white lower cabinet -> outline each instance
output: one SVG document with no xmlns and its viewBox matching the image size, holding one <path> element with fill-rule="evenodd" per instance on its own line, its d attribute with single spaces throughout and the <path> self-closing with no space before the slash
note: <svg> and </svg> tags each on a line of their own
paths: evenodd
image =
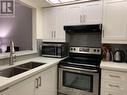
<svg viewBox="0 0 127 95">
<path fill-rule="evenodd" d="M 25 80 L 11 87 L 10 87 L 9 91 L 9 95 L 34 95 L 35 83 L 35 81 L 33 77 L 30 78 Z"/>
<path fill-rule="evenodd" d="M 48 69 L 42 72 L 41 72 L 38 74 L 23 81 L 18 83 L 13 86 L 10 87 L 9 90 L 8 92 L 7 90 L 5 94 L 4 92 L 1 94 L 0 92 L 0 95 L 52 95 L 57 95 L 57 66 L 55 66 L 53 67 Z"/>
<path fill-rule="evenodd" d="M 41 81 L 39 82 L 38 80 L 39 85 L 38 83 L 39 87 L 35 90 L 35 95 L 57 95 L 57 67 L 52 67 L 54 68 L 51 68 L 43 72 L 36 76 L 38 77 L 38 75 Z"/>
<path fill-rule="evenodd" d="M 102 70 L 101 85 L 101 95 L 127 95 L 127 83 L 126 85 L 127 81 L 127 72 L 123 72 L 108 70 Z"/>
<path fill-rule="evenodd" d="M 8 89 L 4 89 L 6 90 L 0 91 L 0 95 L 10 95 Z"/>
</svg>

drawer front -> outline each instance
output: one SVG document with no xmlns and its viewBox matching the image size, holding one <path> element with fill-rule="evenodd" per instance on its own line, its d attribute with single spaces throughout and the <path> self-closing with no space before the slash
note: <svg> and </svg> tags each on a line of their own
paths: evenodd
<svg viewBox="0 0 127 95">
<path fill-rule="evenodd" d="M 121 82 L 125 82 L 126 80 L 127 73 L 114 71 L 104 70 L 102 70 L 102 78 L 107 80 L 110 81 Z"/>
<path fill-rule="evenodd" d="M 114 3 L 121 2 L 125 2 L 127 0 L 107 0 L 108 3 Z"/>
<path fill-rule="evenodd" d="M 113 91 L 108 89 L 103 90 L 101 91 L 101 95 L 125 95 L 125 94 L 117 91 Z"/>
<path fill-rule="evenodd" d="M 122 83 L 118 82 L 120 83 L 116 82 L 113 82 L 105 80 L 102 80 L 102 87 L 105 89 L 109 89 L 109 90 L 121 92 L 126 90 L 126 86 L 125 88 L 126 85 Z"/>
</svg>

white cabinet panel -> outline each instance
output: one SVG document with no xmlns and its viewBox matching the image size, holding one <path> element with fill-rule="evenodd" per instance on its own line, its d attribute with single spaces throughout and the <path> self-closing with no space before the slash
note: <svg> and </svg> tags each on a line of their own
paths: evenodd
<svg viewBox="0 0 127 95">
<path fill-rule="evenodd" d="M 83 3 L 81 4 L 69 5 L 66 7 L 67 17 L 67 25 L 76 25 L 91 24 L 98 24 L 102 23 L 102 2 L 100 1 L 96 1 L 94 2 Z"/>
<path fill-rule="evenodd" d="M 70 5 L 66 7 L 66 12 L 67 16 L 66 14 L 67 23 L 65 24 L 70 25 L 78 25 L 82 24 L 83 20 L 83 15 L 82 17 L 83 12 L 82 9 L 82 5 L 80 4 L 76 4 L 78 5 Z"/>
<path fill-rule="evenodd" d="M 102 22 L 102 2 L 98 1 L 100 2 L 94 2 L 86 4 L 86 13 L 85 11 L 86 15 L 85 19 L 87 24 L 101 24 Z"/>
<path fill-rule="evenodd" d="M 43 72 L 36 76 L 40 76 L 41 78 L 41 86 L 36 90 L 35 91 L 36 94 L 34 95 L 57 95 L 57 67 L 55 67 L 57 66 L 53 67 Z"/>
<path fill-rule="evenodd" d="M 11 87 L 10 87 L 9 91 L 9 95 L 34 95 L 35 85 L 35 81 L 33 77 L 28 79 L 27 79 Z"/>
<path fill-rule="evenodd" d="M 65 12 L 64 8 L 60 7 L 56 7 L 52 8 L 47 8 L 43 9 L 42 13 L 43 15 L 43 41 L 58 42 L 62 42 L 60 41 L 65 42 L 65 33 L 63 27 L 65 21 L 64 18 L 65 18 L 64 15 L 65 15 L 64 10 Z"/>
<path fill-rule="evenodd" d="M 56 12 L 56 17 L 57 15 L 56 20 L 56 24 L 55 31 L 56 29 L 55 34 L 55 40 L 56 38 L 58 42 L 65 42 L 65 32 L 63 27 L 64 27 L 66 21 L 65 14 L 65 7 L 64 6 L 62 7 L 57 7 L 55 8 Z"/>
<path fill-rule="evenodd" d="M 102 68 L 102 72 L 101 75 L 102 73 L 101 80 L 101 95 L 126 95 L 127 91 L 126 89 L 127 87 L 126 83 L 127 81 L 127 72 L 123 72 L 108 70 L 103 70 Z"/>
<path fill-rule="evenodd" d="M 63 6 L 48 8 L 43 9 L 42 13 L 43 15 L 43 41 L 58 42 L 65 42 L 65 32 L 63 28 L 66 25 L 75 25 L 92 24 L 100 24 L 102 20 L 100 19 L 102 19 L 101 14 L 102 13 L 101 8 L 101 1 L 98 1 L 94 2 L 78 4 Z"/>
<path fill-rule="evenodd" d="M 3 91 L 0 91 L 0 95 L 10 95 L 9 92 L 9 90 L 7 89 Z"/>
<path fill-rule="evenodd" d="M 55 11 L 52 9 L 46 8 L 48 9 L 45 9 L 42 11 L 43 17 L 42 21 L 43 19 L 43 32 L 42 30 L 43 34 L 43 39 L 48 39 L 52 40 L 53 38 L 53 32 L 55 25 L 55 18 L 56 20 L 55 15 Z"/>
<path fill-rule="evenodd" d="M 10 87 L 9 90 L 7 90 L 0 92 L 0 95 L 57 95 L 57 66 L 53 66 L 55 67 L 48 68 L 47 70 L 40 72 L 40 73 L 33 76 L 29 78 L 18 83 L 13 86 Z"/>
<path fill-rule="evenodd" d="M 103 16 L 104 14 L 103 19 L 103 27 L 104 31 L 103 34 L 103 38 L 102 42 L 105 43 L 127 43 L 127 0 L 125 3 L 125 0 L 104 0 L 104 4 L 103 11 L 104 12 Z"/>
</svg>

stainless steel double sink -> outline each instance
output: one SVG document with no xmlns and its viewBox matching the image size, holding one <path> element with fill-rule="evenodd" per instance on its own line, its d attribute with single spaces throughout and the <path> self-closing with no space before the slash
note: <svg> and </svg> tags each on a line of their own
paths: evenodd
<svg viewBox="0 0 127 95">
<path fill-rule="evenodd" d="M 46 63 L 32 62 L 27 62 L 29 63 L 25 63 L 14 67 L 11 67 L 6 69 L 0 70 L 0 76 L 6 77 L 9 78 L 22 73 L 35 68 L 45 64 Z"/>
</svg>

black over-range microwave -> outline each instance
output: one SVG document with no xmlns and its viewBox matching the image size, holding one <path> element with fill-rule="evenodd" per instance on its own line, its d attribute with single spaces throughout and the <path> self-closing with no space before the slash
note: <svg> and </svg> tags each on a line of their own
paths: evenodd
<svg viewBox="0 0 127 95">
<path fill-rule="evenodd" d="M 42 56 L 49 57 L 53 57 L 62 58 L 68 56 L 68 44 L 66 43 L 50 43 L 46 42 L 48 43 L 44 43 L 42 44 L 42 48 L 41 52 Z"/>
</svg>

